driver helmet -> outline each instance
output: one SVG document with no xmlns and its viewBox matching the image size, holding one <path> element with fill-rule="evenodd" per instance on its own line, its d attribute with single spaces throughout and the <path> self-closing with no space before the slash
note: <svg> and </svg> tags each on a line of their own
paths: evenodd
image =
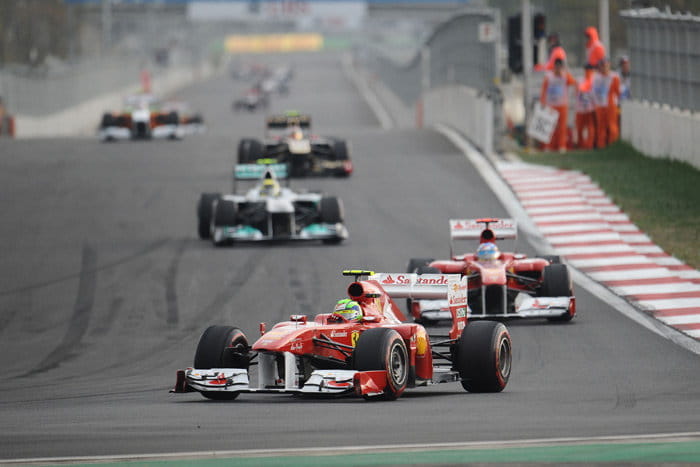
<svg viewBox="0 0 700 467">
<path fill-rule="evenodd" d="M 494 261 L 498 259 L 501 253 L 495 243 L 487 242 L 483 243 L 478 247 L 476 255 L 478 261 Z"/>
<path fill-rule="evenodd" d="M 292 129 L 291 134 L 291 138 L 295 140 L 299 140 L 303 139 L 303 132 L 300 126 L 295 125 Z"/>
<path fill-rule="evenodd" d="M 267 196 L 271 197 L 278 196 L 280 192 L 280 188 L 278 182 L 272 178 L 267 178 L 263 180 L 262 186 L 260 190 L 260 196 Z"/>
<path fill-rule="evenodd" d="M 342 299 L 337 302 L 334 311 L 334 315 L 340 316 L 349 321 L 360 321 L 362 317 L 362 311 L 359 303 L 353 300 L 347 299 Z"/>
</svg>

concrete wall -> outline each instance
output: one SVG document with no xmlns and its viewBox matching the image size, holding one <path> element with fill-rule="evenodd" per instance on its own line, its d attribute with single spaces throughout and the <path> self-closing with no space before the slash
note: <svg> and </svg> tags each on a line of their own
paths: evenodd
<svg viewBox="0 0 700 467">
<path fill-rule="evenodd" d="M 651 157 L 662 158 L 668 157 L 672 159 L 684 161 L 700 169 L 700 115 L 639 101 L 623 101 L 622 105 L 621 132 L 621 138 L 629 142 L 638 150 Z"/>
<path fill-rule="evenodd" d="M 465 86 L 449 86 L 432 90 L 422 96 L 423 114 L 423 125 L 427 127 L 439 123 L 449 125 L 463 134 L 474 144 L 485 153 L 489 154 L 493 152 L 494 132 L 494 107 L 492 102 L 475 90 Z"/>
</svg>

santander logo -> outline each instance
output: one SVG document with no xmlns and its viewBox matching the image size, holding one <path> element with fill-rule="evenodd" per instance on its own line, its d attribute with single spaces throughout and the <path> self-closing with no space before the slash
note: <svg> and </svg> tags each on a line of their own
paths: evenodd
<svg viewBox="0 0 700 467">
<path fill-rule="evenodd" d="M 418 276 L 414 284 L 421 285 L 447 285 L 448 283 L 446 276 L 439 274 L 430 274 L 428 275 Z M 380 283 L 384 285 L 411 285 L 411 275 L 400 274 L 393 277 L 391 275 L 387 275 Z"/>
<path fill-rule="evenodd" d="M 447 277 L 443 275 L 435 275 L 431 275 L 431 277 L 418 277 L 417 284 L 428 285 L 448 285 Z"/>
</svg>

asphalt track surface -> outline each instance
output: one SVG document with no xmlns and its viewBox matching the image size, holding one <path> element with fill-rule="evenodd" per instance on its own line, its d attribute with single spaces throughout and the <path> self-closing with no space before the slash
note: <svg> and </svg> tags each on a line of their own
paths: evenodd
<svg viewBox="0 0 700 467">
<path fill-rule="evenodd" d="M 445 257 L 448 253 L 447 222 L 450 217 L 504 216 L 508 214 L 463 155 L 442 136 L 430 130 L 381 130 L 369 107 L 343 73 L 337 56 L 296 56 L 296 73 L 290 96 L 273 100 L 273 110 L 297 109 L 312 114 L 317 134 L 344 137 L 351 141 L 356 171 L 350 179 L 312 179 L 293 182 L 293 186 L 321 189 L 344 199 L 351 240 L 340 246 L 313 244 L 247 246 L 219 249 L 196 238 L 194 206 L 201 191 L 228 191 L 238 138 L 262 134 L 263 113 L 233 114 L 229 103 L 244 85 L 222 76 L 185 89 L 178 95 L 203 110 L 210 132 L 176 142 L 164 141 L 99 144 L 96 139 L 0 141 L 0 238 L 3 247 L 0 268 L 0 459 L 53 456 L 79 456 L 231 450 L 487 441 L 700 431 L 700 358 L 636 324 L 581 288 L 577 289 L 578 315 L 572 323 L 560 325 L 537 321 L 509 323 L 514 345 L 513 373 L 507 389 L 501 394 L 468 394 L 457 383 L 410 390 L 396 402 L 368 403 L 360 399 L 308 400 L 285 395 L 245 394 L 229 403 L 207 401 L 197 394 L 169 395 L 176 369 L 190 366 L 200 333 L 210 324 L 233 324 L 255 339 L 260 320 L 272 324 L 296 313 L 326 313 L 344 293 L 348 281 L 339 274 L 344 267 L 403 272 L 409 256 Z M 523 239 L 518 250 L 536 253 Z"/>
</svg>

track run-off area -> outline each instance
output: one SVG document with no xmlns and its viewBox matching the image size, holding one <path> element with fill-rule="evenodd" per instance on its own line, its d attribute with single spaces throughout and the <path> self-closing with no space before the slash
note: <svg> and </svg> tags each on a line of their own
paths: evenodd
<svg viewBox="0 0 700 467">
<path fill-rule="evenodd" d="M 169 395 L 178 368 L 190 367 L 201 332 L 211 324 L 235 325 L 255 339 L 260 321 L 273 324 L 293 314 L 327 313 L 344 294 L 348 281 L 340 273 L 343 268 L 362 268 L 390 272 L 403 271 L 410 257 L 445 258 L 448 254 L 448 218 L 508 217 L 510 213 L 474 165 L 450 139 L 433 130 L 383 129 L 371 108 L 342 69 L 340 57 L 332 54 L 285 55 L 296 66 L 289 96 L 272 99 L 271 112 L 293 109 L 312 115 L 314 133 L 348 139 L 356 172 L 349 179 L 293 179 L 293 188 L 319 189 L 343 199 L 350 239 L 342 245 L 302 244 L 244 245 L 218 249 L 196 237 L 196 203 L 201 191 L 229 191 L 239 138 L 262 136 L 265 113 L 232 113 L 231 102 L 247 85 L 221 75 L 181 90 L 176 96 L 202 111 L 209 131 L 180 140 L 100 144 L 96 138 L 0 140 L 0 237 L 3 247 L 0 289 L 0 462 L 21 459 L 144 460 L 144 455 L 200 453 L 253 459 L 295 457 L 310 465 L 323 456 L 342 456 L 335 465 L 368 465 L 372 463 L 444 463 L 501 461 L 562 462 L 562 457 L 533 457 L 521 450 L 512 460 L 492 456 L 505 448 L 495 442 L 524 443 L 510 448 L 582 453 L 568 461 L 700 461 L 700 358 L 690 351 L 616 310 L 605 297 L 576 285 L 577 316 L 570 324 L 553 324 L 543 320 L 508 322 L 513 341 L 513 372 L 506 390 L 498 394 L 469 394 L 456 383 L 409 390 L 395 402 L 369 403 L 357 398 L 305 399 L 284 395 L 244 394 L 231 403 L 208 401 L 197 394 Z M 537 243 L 525 231 L 516 249 L 531 256 L 539 253 Z M 600 458 L 612 445 L 630 454 L 625 457 Z"/>
</svg>

